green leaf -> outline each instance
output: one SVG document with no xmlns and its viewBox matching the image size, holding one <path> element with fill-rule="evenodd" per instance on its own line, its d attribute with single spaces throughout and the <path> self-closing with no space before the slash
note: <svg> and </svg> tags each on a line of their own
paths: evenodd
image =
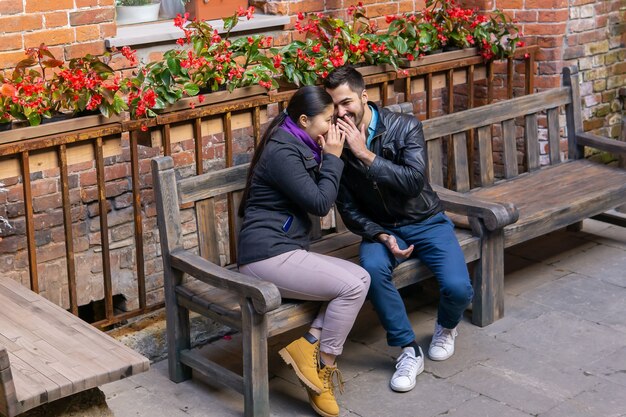
<svg viewBox="0 0 626 417">
<path fill-rule="evenodd" d="M 196 96 L 199 92 L 200 89 L 199 89 L 198 85 L 197 85 L 193 83 L 186 83 L 184 86 L 184 90 L 187 95 L 190 96 Z"/>
<path fill-rule="evenodd" d="M 170 71 L 173 75 L 180 75 L 181 71 L 180 61 L 177 59 L 173 58 L 169 58 L 168 60 L 167 58 L 167 65 Z"/>
<path fill-rule="evenodd" d="M 396 37 L 393 41 L 394 46 L 398 53 L 403 54 L 407 53 L 408 49 L 407 43 L 406 42 L 404 38 L 400 37 Z"/>
</svg>

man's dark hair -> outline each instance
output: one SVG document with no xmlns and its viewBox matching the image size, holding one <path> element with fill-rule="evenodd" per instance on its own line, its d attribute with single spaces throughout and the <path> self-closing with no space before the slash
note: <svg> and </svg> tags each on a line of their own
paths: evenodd
<svg viewBox="0 0 626 417">
<path fill-rule="evenodd" d="M 324 87 L 327 89 L 334 89 L 344 84 L 348 84 L 349 88 L 354 92 L 358 94 L 362 93 L 365 88 L 365 83 L 363 75 L 351 66 L 347 65 L 334 69 L 324 81 Z"/>
</svg>

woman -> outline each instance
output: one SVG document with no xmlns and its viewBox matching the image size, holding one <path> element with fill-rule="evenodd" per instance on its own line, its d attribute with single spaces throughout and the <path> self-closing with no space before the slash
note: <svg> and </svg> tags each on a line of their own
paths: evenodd
<svg viewBox="0 0 626 417">
<path fill-rule="evenodd" d="M 284 298 L 321 301 L 326 301 L 308 333 L 279 351 L 280 355 L 294 370 L 307 389 L 310 403 L 317 413 L 323 416 L 336 416 L 340 413 L 333 391 L 333 377 L 340 379 L 335 360 L 342 351 L 344 343 L 367 294 L 370 278 L 367 272 L 359 266 L 344 260 L 309 252 L 311 222 L 308 215 L 324 216 L 329 212 L 336 198 L 343 165 L 340 157 L 345 140 L 333 122 L 334 109 L 332 99 L 322 88 L 311 86 L 301 88 L 294 94 L 285 111 L 279 114 L 268 127 L 252 159 L 240 212 L 243 218 L 239 239 L 239 269 L 242 273 L 275 283 Z"/>
</svg>

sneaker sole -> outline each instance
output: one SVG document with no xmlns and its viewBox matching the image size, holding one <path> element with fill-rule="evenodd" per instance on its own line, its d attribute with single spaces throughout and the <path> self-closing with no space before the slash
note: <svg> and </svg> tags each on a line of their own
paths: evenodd
<svg viewBox="0 0 626 417">
<path fill-rule="evenodd" d="M 307 389 L 307 394 L 309 399 L 309 403 L 316 413 L 324 417 L 337 417 L 340 415 L 338 414 L 329 414 L 318 408 L 312 400 L 311 396 L 311 392 Z"/>
<path fill-rule="evenodd" d="M 435 357 L 430 354 L 430 351 L 428 355 L 430 360 L 437 361 L 443 361 L 449 359 L 452 355 L 453 357 L 454 351 L 449 354 L 449 355 L 442 357 Z"/>
<path fill-rule="evenodd" d="M 424 362 L 422 361 L 421 367 L 420 367 L 412 384 L 410 387 L 394 387 L 394 386 L 390 381 L 390 387 L 393 391 L 398 392 L 406 392 L 410 391 L 416 386 L 416 382 L 417 376 L 419 376 L 424 370 Z"/>
<path fill-rule="evenodd" d="M 305 386 L 313 391 L 317 394 L 321 394 L 322 390 L 310 381 L 301 371 L 297 366 L 296 362 L 286 349 L 287 348 L 282 348 L 278 353 L 286 364 L 290 366 L 294 371 L 299 379 Z"/>
</svg>

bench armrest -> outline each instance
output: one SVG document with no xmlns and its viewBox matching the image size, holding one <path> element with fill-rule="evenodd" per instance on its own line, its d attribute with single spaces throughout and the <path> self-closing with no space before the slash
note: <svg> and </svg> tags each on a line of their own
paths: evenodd
<svg viewBox="0 0 626 417">
<path fill-rule="evenodd" d="M 482 219 L 487 230 L 491 231 L 502 228 L 517 221 L 519 216 L 517 208 L 511 203 L 495 203 L 486 201 L 461 193 L 444 188 L 433 184 L 432 186 L 440 198 L 445 209 L 458 214 L 465 215 L 469 217 L 476 217 Z"/>
<path fill-rule="evenodd" d="M 626 142 L 622 142 L 615 139 L 611 139 L 589 133 L 584 132 L 576 133 L 576 140 L 578 145 L 587 146 L 592 147 L 599 150 L 613 153 L 617 153 L 626 154 Z"/>
<path fill-rule="evenodd" d="M 172 267 L 190 275 L 197 279 L 215 287 L 231 291 L 236 293 L 245 298 L 251 298 L 255 310 L 260 314 L 264 314 L 277 308 L 281 305 L 281 297 L 277 287 L 272 283 L 248 276 L 219 266 L 191 252 L 185 250 L 182 250 L 171 253 L 170 258 Z"/>
</svg>

